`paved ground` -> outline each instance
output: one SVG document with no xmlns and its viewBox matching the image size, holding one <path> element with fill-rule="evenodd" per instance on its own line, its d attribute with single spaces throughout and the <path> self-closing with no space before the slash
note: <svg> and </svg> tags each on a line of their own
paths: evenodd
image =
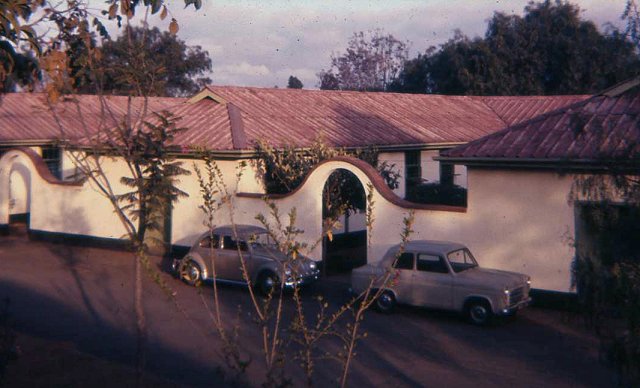
<svg viewBox="0 0 640 388">
<path fill-rule="evenodd" d="M 123 252 L 27 241 L 25 236 L 0 237 L 0 299 L 10 297 L 12 320 L 22 354 L 18 360 L 10 364 L 3 382 L 8 386 L 132 386 L 135 342 L 132 307 L 133 264 L 129 255 Z M 612 373 L 598 362 L 598 343 L 582 326 L 579 320 L 563 312 L 531 308 L 524 311 L 517 319 L 490 328 L 480 328 L 469 325 L 455 315 L 413 308 L 400 308 L 393 315 L 368 314 L 363 325 L 369 337 L 360 344 L 349 382 L 351 386 L 446 386 L 457 387 L 510 386 L 599 387 L 612 385 Z M 211 301 L 212 289 L 207 286 L 200 292 L 162 274 L 175 291 L 177 301 L 187 314 L 178 312 L 172 301 L 152 281 L 147 281 L 145 297 L 149 331 L 147 384 L 155 386 L 189 385 L 194 386 L 224 386 L 219 373 L 220 359 L 217 350 L 220 345 L 201 300 Z M 248 376 L 253 385 L 259 385 L 263 376 L 260 367 L 260 352 L 254 348 L 259 338 L 257 327 L 251 321 L 247 292 L 239 287 L 222 287 L 220 291 L 226 316 L 231 324 L 240 305 L 241 343 L 255 363 Z M 347 285 L 343 276 L 325 279 L 308 293 L 325 293 L 333 306 L 346 298 Z M 324 360 L 317 364 L 317 386 L 332 385 L 339 367 L 336 361 Z M 288 359 L 288 373 L 294 377 L 295 386 L 302 383 L 300 370 Z M 326 343 L 324 348 L 331 352 L 338 344 Z"/>
</svg>

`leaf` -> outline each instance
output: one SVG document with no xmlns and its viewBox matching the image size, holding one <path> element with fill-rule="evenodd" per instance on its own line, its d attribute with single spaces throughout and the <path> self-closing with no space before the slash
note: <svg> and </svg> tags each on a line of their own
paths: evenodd
<svg viewBox="0 0 640 388">
<path fill-rule="evenodd" d="M 109 17 L 107 18 L 112 19 L 116 18 L 117 12 L 117 3 L 113 3 L 110 7 L 108 13 Z"/>
<path fill-rule="evenodd" d="M 160 19 L 163 20 L 167 17 L 168 11 L 165 5 L 164 7 L 163 5 L 162 10 L 162 11 L 160 15 Z"/>
<path fill-rule="evenodd" d="M 172 36 L 175 36 L 179 30 L 179 26 L 175 18 L 172 18 L 172 20 L 169 26 L 169 31 Z"/>
<path fill-rule="evenodd" d="M 185 8 L 189 7 L 188 6 L 193 4 L 195 9 L 198 10 L 200 9 L 202 5 L 202 1 L 200 0 L 185 0 Z"/>
<path fill-rule="evenodd" d="M 162 4 L 162 0 L 153 0 L 151 4 L 151 12 L 152 14 L 156 14 L 160 9 Z"/>
</svg>

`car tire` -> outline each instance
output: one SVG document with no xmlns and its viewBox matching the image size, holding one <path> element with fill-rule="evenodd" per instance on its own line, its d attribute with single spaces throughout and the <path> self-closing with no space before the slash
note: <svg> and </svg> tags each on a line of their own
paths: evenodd
<svg viewBox="0 0 640 388">
<path fill-rule="evenodd" d="M 493 317 L 493 313 L 490 305 L 487 301 L 483 300 L 475 300 L 468 303 L 466 310 L 466 314 L 468 319 L 472 324 L 480 326 L 486 326 L 492 321 Z"/>
<path fill-rule="evenodd" d="M 180 277 L 182 281 L 191 286 L 196 286 L 201 282 L 202 271 L 200 267 L 194 260 L 189 260 L 181 266 L 180 271 Z"/>
<path fill-rule="evenodd" d="M 270 271 L 262 272 L 259 277 L 256 285 L 259 293 L 264 296 L 269 296 L 270 293 L 277 288 L 280 282 L 276 274 Z"/>
<path fill-rule="evenodd" d="M 394 296 L 393 292 L 389 291 L 383 291 L 380 295 L 375 302 L 375 306 L 378 311 L 384 313 L 388 314 L 392 312 L 395 306 L 396 302 L 395 296 Z"/>
</svg>

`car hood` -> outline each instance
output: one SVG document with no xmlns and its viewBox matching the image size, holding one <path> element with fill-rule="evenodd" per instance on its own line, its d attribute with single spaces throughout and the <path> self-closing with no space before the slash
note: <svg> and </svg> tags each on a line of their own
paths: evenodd
<svg viewBox="0 0 640 388">
<path fill-rule="evenodd" d="M 286 255 L 274 247 L 263 246 L 253 247 L 253 254 L 257 256 L 261 256 L 266 258 L 283 262 L 287 260 Z M 302 275 L 306 275 L 313 272 L 312 263 L 316 263 L 313 260 L 305 256 L 300 256 L 289 264 L 298 274 Z"/>
<path fill-rule="evenodd" d="M 529 278 L 527 275 L 514 272 L 492 269 L 488 269 L 476 267 L 457 273 L 457 280 L 467 283 L 473 284 L 484 288 L 501 289 L 507 288 L 512 289 L 523 286 Z"/>
</svg>

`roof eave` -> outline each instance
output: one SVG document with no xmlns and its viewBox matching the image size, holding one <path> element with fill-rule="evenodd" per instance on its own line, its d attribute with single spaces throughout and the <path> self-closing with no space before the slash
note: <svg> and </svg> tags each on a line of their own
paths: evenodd
<svg viewBox="0 0 640 388">
<path fill-rule="evenodd" d="M 484 167 L 519 168 L 542 169 L 549 169 L 556 170 L 560 169 L 575 170 L 600 170 L 604 171 L 614 169 L 618 171 L 638 171 L 640 168 L 640 160 L 632 159 L 621 160 L 603 159 L 558 159 L 515 158 L 493 157 L 457 157 L 437 156 L 434 160 L 456 164 L 462 164 L 467 166 Z"/>
</svg>

